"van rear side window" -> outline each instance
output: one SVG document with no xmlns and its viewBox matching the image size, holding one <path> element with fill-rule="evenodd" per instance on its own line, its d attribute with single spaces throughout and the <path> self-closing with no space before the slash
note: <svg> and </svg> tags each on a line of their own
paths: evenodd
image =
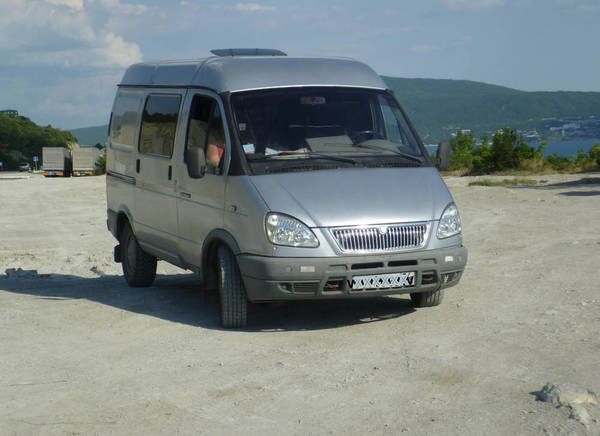
<svg viewBox="0 0 600 436">
<path fill-rule="evenodd" d="M 139 147 L 139 152 L 158 155 L 167 157 L 171 157 L 173 151 L 173 147 L 181 99 L 181 95 L 149 95 L 143 113 Z"/>
<path fill-rule="evenodd" d="M 138 92 L 133 92 L 121 91 L 117 96 L 113 111 L 110 128 L 111 147 L 120 149 L 133 150 L 136 148 L 137 130 L 139 123 L 139 112 L 140 108 L 143 103 L 143 95 Z"/>
</svg>

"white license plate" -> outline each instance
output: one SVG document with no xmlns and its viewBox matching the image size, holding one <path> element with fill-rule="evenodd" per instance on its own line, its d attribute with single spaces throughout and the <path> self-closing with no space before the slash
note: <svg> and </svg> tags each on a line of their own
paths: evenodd
<svg viewBox="0 0 600 436">
<path fill-rule="evenodd" d="M 381 289 L 414 287 L 416 279 L 416 272 L 402 272 L 400 273 L 380 274 L 376 275 L 356 276 L 352 277 L 351 290 L 357 290 Z"/>
</svg>

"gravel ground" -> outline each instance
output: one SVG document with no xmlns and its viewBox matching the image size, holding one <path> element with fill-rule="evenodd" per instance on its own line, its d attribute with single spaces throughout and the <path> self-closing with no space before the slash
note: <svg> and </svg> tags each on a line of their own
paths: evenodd
<svg viewBox="0 0 600 436">
<path fill-rule="evenodd" d="M 467 186 L 472 177 L 446 177 L 462 215 L 465 245 L 469 248 L 469 264 L 460 284 L 448 290 L 441 307 L 414 310 L 407 296 L 354 301 L 306 302 L 253 306 L 248 329 L 238 331 L 220 329 L 217 305 L 204 303 L 197 279 L 187 272 L 160 262 L 155 286 L 144 289 L 129 289 L 112 259 L 113 238 L 106 229 L 105 178 L 48 179 L 35 175 L 25 179 L 0 180 L 0 435 L 177 434 L 309 434 L 510 435 L 600 435 L 600 405 L 584 405 L 591 418 L 587 425 L 569 417 L 572 409 L 536 400 L 535 394 L 548 382 L 573 384 L 600 393 L 600 291 L 598 266 L 600 259 L 600 174 L 572 175 L 535 176 L 541 186 L 518 188 Z M 4 272 L 20 268 L 31 272 Z"/>
</svg>

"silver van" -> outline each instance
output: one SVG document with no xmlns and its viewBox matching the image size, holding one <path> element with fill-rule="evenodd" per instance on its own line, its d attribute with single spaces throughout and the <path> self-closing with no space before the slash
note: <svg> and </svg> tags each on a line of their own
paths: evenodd
<svg viewBox="0 0 600 436">
<path fill-rule="evenodd" d="M 354 298 L 409 293 L 415 307 L 439 305 L 444 289 L 457 284 L 467 262 L 467 250 L 462 244 L 460 216 L 454 201 L 407 116 L 381 78 L 365 64 L 346 58 L 294 58 L 276 50 L 258 49 L 212 50 L 214 56 L 199 60 L 143 63 L 130 66 L 119 85 L 112 111 L 107 151 L 107 227 L 119 242 L 113 254 L 130 286 L 151 286 L 159 259 L 200 274 L 207 292 L 218 291 L 223 327 L 243 327 L 247 321 L 248 302 L 306 299 Z"/>
</svg>

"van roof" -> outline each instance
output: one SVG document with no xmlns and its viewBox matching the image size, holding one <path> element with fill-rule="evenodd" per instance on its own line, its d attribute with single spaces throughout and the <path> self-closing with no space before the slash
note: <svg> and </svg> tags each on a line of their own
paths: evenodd
<svg viewBox="0 0 600 436">
<path fill-rule="evenodd" d="M 345 86 L 383 89 L 387 88 L 382 79 L 366 64 L 347 58 L 308 58 L 277 56 L 216 56 L 197 60 L 149 62 L 132 65 L 127 70 L 119 86 L 170 87 L 201 87 L 211 89 L 219 93 L 255 89 L 294 86 Z"/>
</svg>

